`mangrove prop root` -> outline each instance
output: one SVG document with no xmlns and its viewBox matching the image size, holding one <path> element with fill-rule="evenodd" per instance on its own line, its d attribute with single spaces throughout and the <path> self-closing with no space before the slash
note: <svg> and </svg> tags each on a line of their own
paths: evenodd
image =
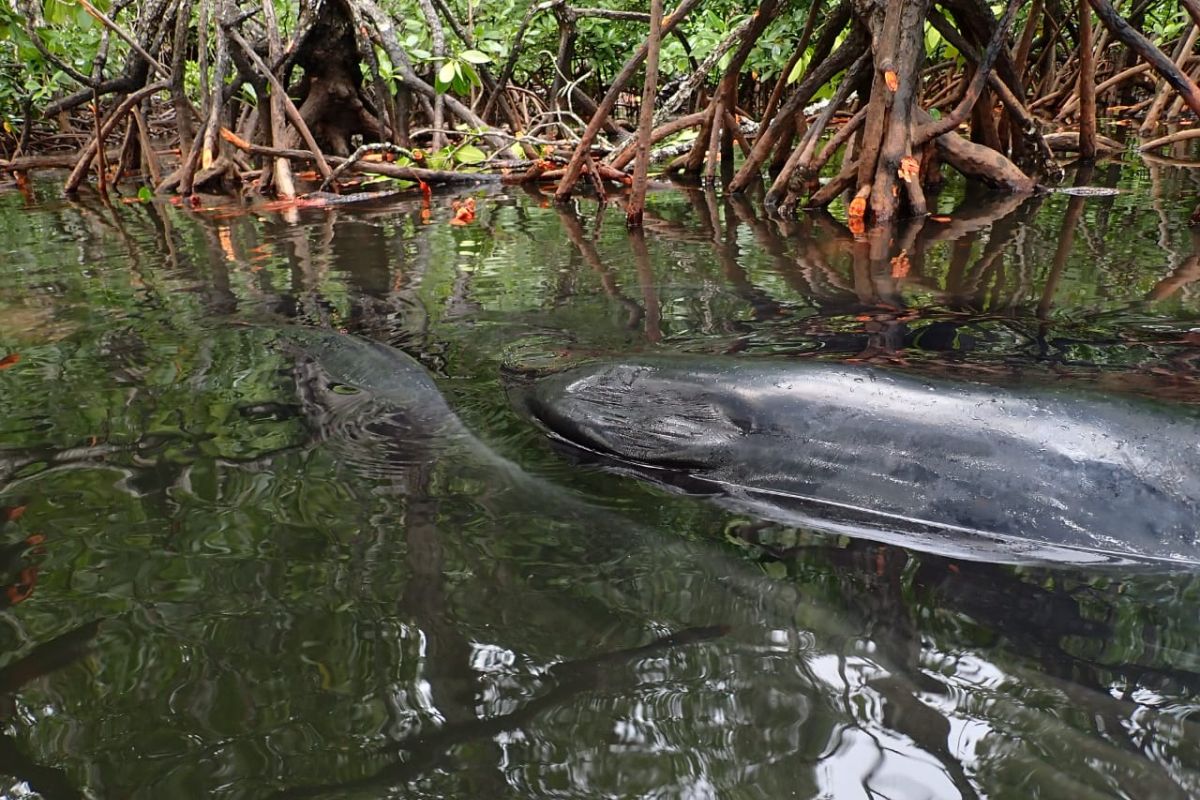
<svg viewBox="0 0 1200 800">
<path fill-rule="evenodd" d="M 267 66 L 243 37 L 231 27 L 228 31 L 229 36 L 242 50 L 255 66 L 271 84 L 272 96 L 278 95 L 282 101 L 283 109 L 288 119 L 297 130 L 312 153 L 318 170 L 326 182 L 332 179 L 332 170 L 322 153 L 310 129 L 301 116 L 293 101 L 288 97 L 286 89 L 271 69 Z"/>
<path fill-rule="evenodd" d="M 724 126 L 724 114 L 734 106 L 737 82 L 742 68 L 761 35 L 779 12 L 780 8 L 778 0 L 762 0 L 751 20 L 751 24 L 745 30 L 738 47 L 727 66 L 720 82 L 707 109 L 708 113 L 684 168 L 685 173 L 691 175 L 699 174 L 702 165 L 707 162 L 705 178 L 711 180 L 714 175 L 720 133 Z"/>
<path fill-rule="evenodd" d="M 1196 138 L 1200 138 L 1200 128 L 1195 129 L 1186 129 L 1148 141 L 1140 145 L 1139 152 L 1145 152 Z"/>
<path fill-rule="evenodd" d="M 862 225 L 925 212 L 925 188 L 938 183 L 942 165 L 1007 191 L 1027 192 L 1036 176 L 1056 169 L 1054 150 L 1079 151 L 1086 159 L 1113 146 L 1095 132 L 1096 99 L 1117 88 L 1123 117 L 1142 113 L 1143 131 L 1188 109 L 1200 114 L 1200 58 L 1193 51 L 1200 38 L 1200 0 L 1163 4 L 1137 0 L 1123 17 L 1115 0 L 1030 0 L 1019 31 L 1013 30 L 1020 0 L 1006 0 L 1001 11 L 986 0 L 814 0 L 796 16 L 782 0 L 755 0 L 752 12 L 694 55 L 680 24 L 702 0 L 676 0 L 674 12 L 575 7 L 569 0 L 529 0 L 502 66 L 478 64 L 479 90 L 437 91 L 428 75 L 441 65 L 413 61 L 401 43 L 408 34 L 392 8 L 374 0 L 327 0 L 264 7 L 230 0 L 119 0 L 102 8 L 95 0 L 81 0 L 80 8 L 98 21 L 90 69 L 34 37 L 38 54 L 78 86 L 40 108 L 29 98 L 21 105 L 21 131 L 3 141 L 28 158 L 0 163 L 5 170 L 62 162 L 61 154 L 39 161 L 35 149 L 74 135 L 87 145 L 72 155 L 65 190 L 75 192 L 95 169 L 100 188 L 139 170 L 162 191 L 191 192 L 199 182 L 230 192 L 251 174 L 282 199 L 295 195 L 295 165 L 315 165 L 323 188 L 334 191 L 346 173 L 371 173 L 449 183 L 451 173 L 373 160 L 375 153 L 407 154 L 384 144 L 410 141 L 410 128 L 451 149 L 472 141 L 487 150 L 485 168 L 507 171 L 501 176 L 466 175 L 459 181 L 557 182 L 556 198 L 566 199 L 584 174 L 601 195 L 612 181 L 637 186 L 625 211 L 637 217 L 647 161 L 687 152 L 668 167 L 712 181 L 719 171 L 735 194 L 771 175 L 766 205 L 789 210 L 811 193 L 810 205 L 822 205 L 841 195 L 856 199 L 855 218 Z M 589 30 L 576 24 L 584 17 L 651 24 L 651 33 L 613 78 L 607 65 L 587 68 Z M 448 0 L 418 0 L 418 19 L 434 41 L 434 56 L 453 56 L 447 35 L 472 48 L 479 20 L 460 18 Z M 663 35 L 681 40 L 691 68 L 671 95 L 663 94 L 652 62 Z M 786 69 L 765 83 L 749 72 L 753 52 L 769 39 L 791 48 Z M 558 52 L 532 52 L 531 33 L 550 12 L 557 22 Z M 963 57 L 926 65 L 928 24 Z M 1183 24 L 1156 40 L 1138 31 L 1169 8 Z M 641 106 L 634 136 L 615 112 L 619 97 Z M 1189 140 L 1197 134 L 1186 132 L 1145 141 L 1146 151 Z M 195 59 L 199 91 L 189 99 L 183 74 Z M 1046 135 L 1052 124 L 1034 117 L 1035 111 L 1079 128 Z M 602 130 L 625 138 L 607 153 L 596 144 Z M 651 150 L 667 137 L 691 128 L 696 138 Z M 839 156 L 844 167 L 822 187 L 818 177 Z M 516 144 L 527 158 L 509 163 L 505 151 Z M 44 20 L 33 13 L 21 24 L 34 33 Z M 739 145 L 746 157 L 734 175 L 733 157 Z M 253 87 L 259 103 L 244 103 L 245 86 Z M 806 108 L 819 92 L 827 105 Z M 699 110 L 675 117 L 687 102 Z"/>
<path fill-rule="evenodd" d="M 800 82 L 794 92 L 760 133 L 751 152 L 728 186 L 730 192 L 744 191 L 759 175 L 760 169 L 788 125 L 787 118 L 803 108 L 820 88 L 838 73 L 852 65 L 861 53 L 865 38 L 857 25 L 848 39 L 831 54 L 815 64 Z M 849 19 L 849 11 L 844 16 L 834 15 L 828 20 L 815 48 L 818 53 L 823 49 L 823 39 L 831 46 Z"/>
<path fill-rule="evenodd" d="M 641 228 L 649 163 L 661 35 L 663 6 L 661 0 L 651 0 L 650 7 L 651 20 L 647 42 L 647 52 L 644 84 L 637 135 L 638 139 L 633 177 L 633 189 L 626 211 L 626 225 L 631 228 Z M 597 190 L 603 199 L 602 181 L 597 172 L 595 165 L 589 156 L 588 165 L 593 175 Z"/>
<path fill-rule="evenodd" d="M 1097 138 L 1095 79 L 1095 55 L 1093 51 L 1091 14 L 1087 0 L 1078 0 L 1079 19 L 1079 43 L 1080 65 L 1077 90 L 1080 100 L 1079 124 L 1080 154 L 1083 159 L 1094 159 L 1097 153 Z"/>
<path fill-rule="evenodd" d="M 110 114 L 98 132 L 98 136 L 85 147 L 69 177 L 64 187 L 64 192 L 68 194 L 76 193 L 101 145 L 130 110 L 144 98 L 169 88 L 167 82 L 161 81 L 144 87 L 125 98 Z"/>
<path fill-rule="evenodd" d="M 599 104 L 576 147 L 563 179 L 559 184 L 555 197 L 558 202 L 568 200 L 584 166 L 584 160 L 596 138 L 603 123 L 615 106 L 620 94 L 635 72 L 646 58 L 649 48 L 649 39 L 628 60 L 618 75 L 614 78 L 609 90 Z M 682 0 L 671 14 L 662 20 L 660 35 L 666 35 L 678 25 L 679 21 L 698 5 L 700 0 Z"/>
<path fill-rule="evenodd" d="M 1125 44 L 1153 67 L 1183 98 L 1193 112 L 1200 115 L 1200 88 L 1189 78 L 1158 48 L 1120 16 L 1108 0 L 1088 0 L 1102 22 L 1114 36 Z"/>
</svg>

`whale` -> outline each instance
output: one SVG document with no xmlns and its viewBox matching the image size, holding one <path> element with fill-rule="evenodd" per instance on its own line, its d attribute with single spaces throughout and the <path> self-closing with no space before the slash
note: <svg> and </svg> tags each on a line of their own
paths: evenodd
<svg viewBox="0 0 1200 800">
<path fill-rule="evenodd" d="M 276 348 L 291 361 L 301 414 L 312 432 L 312 447 L 332 453 L 341 466 L 376 485 L 371 491 L 387 491 L 422 500 L 429 491 L 419 485 L 434 468 L 443 471 L 442 488 L 462 481 L 464 495 L 447 503 L 456 506 L 469 499 L 485 519 L 479 525 L 501 528 L 506 536 L 540 527 L 579 544 L 567 562 L 556 566 L 541 561 L 541 570 L 561 569 L 561 579 L 594 601 L 600 598 L 613 609 L 655 609 L 657 614 L 680 603 L 678 598 L 661 596 L 664 588 L 657 575 L 667 568 L 679 575 L 698 575 L 709 607 L 723 609 L 722 624 L 760 625 L 763 613 L 777 619 L 790 619 L 797 601 L 794 589 L 771 579 L 718 541 L 694 540 L 644 523 L 579 490 L 524 467 L 479 437 L 450 405 L 434 377 L 421 362 L 404 351 L 381 342 L 332 330 L 278 324 L 272 327 Z M 685 615 L 676 620 L 683 629 L 694 622 Z"/>
<path fill-rule="evenodd" d="M 578 456 L 678 491 L 704 495 L 726 506 L 770 521 L 894 544 L 956 558 L 1003 563 L 1129 563 L 1151 561 L 1193 566 L 1200 564 L 1200 421 L 1195 410 L 1128 396 L 1108 396 L 1052 387 L 1021 389 L 919 376 L 868 365 L 759 358 L 675 355 L 580 363 L 513 386 L 511 400 L 561 445 Z"/>
<path fill-rule="evenodd" d="M 333 331 L 284 328 L 276 341 L 293 368 L 299 414 L 314 435 L 303 444 L 307 453 L 332 452 L 365 494 L 405 496 L 392 534 L 406 537 L 402 568 L 411 572 L 401 602 L 422 629 L 423 652 L 422 681 L 456 638 L 473 638 L 553 662 L 524 697 L 491 716 L 418 728 L 376 773 L 336 784 L 293 786 L 278 796 L 325 796 L 396 787 L 442 762 L 451 748 L 528 727 L 536 716 L 579 708 L 565 705 L 586 693 L 626 693 L 633 701 L 669 703 L 671 719 L 726 701 L 709 719 L 714 741 L 725 742 L 735 726 L 763 727 L 770 736 L 749 746 L 773 759 L 793 756 L 798 729 L 744 697 L 795 710 L 797 723 L 838 732 L 851 727 L 888 742 L 907 736 L 925 763 L 939 762 L 967 788 L 957 756 L 945 746 L 952 719 L 979 720 L 1005 749 L 1028 738 L 1036 760 L 1042 741 L 1059 738 L 1145 779 L 1158 796 L 1180 796 L 1169 779 L 1143 767 L 1141 753 L 1083 735 L 1055 710 L 1030 709 L 1002 688 L 986 695 L 984 720 L 976 702 L 980 664 L 991 674 L 1018 674 L 1020 691 L 1057 692 L 1070 698 L 1085 720 L 1144 712 L 1129 701 L 1075 682 L 1018 666 L 1024 662 L 1078 665 L 1079 674 L 1127 675 L 1131 685 L 1194 686 L 1195 678 L 1167 647 L 1148 652 L 1106 648 L 1128 603 L 1139 598 L 1128 558 L 1107 558 L 1115 567 L 1085 573 L 1122 576 L 1082 593 L 1040 571 L 948 562 L 875 546 L 865 537 L 807 544 L 792 554 L 752 555 L 742 547 L 758 526 L 737 520 L 688 530 L 693 513 L 664 517 L 680 524 L 655 524 L 655 516 L 605 506 L 553 468 L 549 477 L 506 456 L 511 450 L 476 432 L 420 361 L 394 347 Z M 740 371 L 677 386 L 675 396 L 645 392 L 662 384 L 624 383 L 641 371 L 614 373 L 637 398 L 619 392 L 603 417 L 571 419 L 573 427 L 592 426 L 598 438 L 615 421 L 646 422 L 619 410 L 630 402 L 662 424 L 608 431 L 610 452 L 624 440 L 647 465 L 584 449 L 556 436 L 553 449 L 607 462 L 604 469 L 710 484 L 694 507 L 716 498 L 720 486 L 711 474 L 733 435 L 746 439 L 770 423 L 727 395 Z M 524 621 L 515 617 L 502 628 L 477 627 L 448 599 L 463 597 L 469 582 L 450 594 L 444 585 L 473 579 L 447 565 L 503 562 L 499 586 L 514 608 L 542 604 L 531 626 L 552 619 L 555 635 L 522 642 Z M 569 413 L 564 391 L 603 368 L 593 363 L 552 375 L 508 372 L 505 389 Z M 1019 663 L 962 642 L 925 609 L 949 611 L 1025 643 Z M 581 629 L 606 639 L 628 626 L 654 634 L 648 645 L 577 660 L 560 660 L 554 636 L 567 640 Z M 820 580 L 791 580 L 763 567 L 791 558 L 823 565 Z M 1095 757 L 1064 764 L 1065 773 L 1090 774 Z M 827 767 L 853 769 L 862 754 L 853 749 Z M 994 543 L 977 552 L 999 560 L 1017 551 Z M 872 518 L 862 531 L 900 531 L 900 525 Z M 810 513 L 828 527 L 836 507 L 824 503 Z M 636 675 L 647 683 L 630 687 L 628 661 L 645 662 Z M 782 496 L 763 495 L 760 508 L 786 509 Z M 1156 561 L 1143 574 L 1153 586 L 1166 570 Z M 1065 554 L 1106 561 L 1094 551 L 1061 547 Z M 760 682 L 763 671 L 787 679 L 782 688 Z M 694 658 L 666 654 L 683 646 L 703 648 Z M 655 498 L 653 492 L 636 492 L 642 513 Z M 483 492 L 489 496 L 467 515 L 460 510 Z M 650 457 L 666 450 L 663 466 L 648 467 Z M 663 359 L 661 370 L 679 370 L 682 362 Z M 442 562 L 441 551 L 471 554 Z M 665 419 L 687 407 L 690 418 Z M 388 752 L 371 742 L 372 757 Z M 701 403 L 697 385 L 712 396 Z"/>
</svg>

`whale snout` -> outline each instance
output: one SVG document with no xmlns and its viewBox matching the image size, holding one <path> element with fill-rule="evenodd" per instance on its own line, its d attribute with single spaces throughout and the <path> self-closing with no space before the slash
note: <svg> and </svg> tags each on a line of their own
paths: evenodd
<svg viewBox="0 0 1200 800">
<path fill-rule="evenodd" d="M 624 366 L 540 385 L 527 402 L 531 414 L 551 432 L 573 444 L 627 461 L 675 469 L 705 469 L 728 461 L 732 446 L 748 433 L 751 426 L 743 409 L 729 398 L 697 391 L 694 386 L 675 386 L 655 375 L 653 368 Z"/>
</svg>

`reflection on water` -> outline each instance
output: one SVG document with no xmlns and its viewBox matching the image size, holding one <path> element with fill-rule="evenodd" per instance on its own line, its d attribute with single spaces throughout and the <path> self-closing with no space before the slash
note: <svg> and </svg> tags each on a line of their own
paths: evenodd
<svg viewBox="0 0 1200 800">
<path fill-rule="evenodd" d="M 1196 173 L 1172 166 L 1108 164 L 1074 180 L 1128 190 L 1105 198 L 1049 194 L 1024 200 L 944 192 L 933 219 L 858 239 L 831 215 L 771 220 L 757 200 L 681 189 L 652 196 L 643 239 L 588 203 L 560 208 L 537 196 L 480 193 L 476 225 L 449 227 L 449 197 L 425 225 L 417 202 L 353 211 L 303 212 L 298 222 L 224 207 L 195 212 L 154 205 L 63 204 L 52 195 L 0 194 L 5 264 L 0 270 L 0 769 L 8 796 L 439 797 L 1189 797 L 1200 793 L 1200 579 L 1187 571 L 1021 568 L 971 563 L 774 525 L 628 479 L 567 464 L 506 402 L 501 379 L 593 356 L 656 350 L 882 361 L 909 370 L 1003 383 L 1064 382 L 1194 405 L 1200 376 L 1200 242 L 1185 225 Z M 411 380 L 365 388 L 280 335 L 279 318 L 359 332 L 411 354 Z"/>
</svg>

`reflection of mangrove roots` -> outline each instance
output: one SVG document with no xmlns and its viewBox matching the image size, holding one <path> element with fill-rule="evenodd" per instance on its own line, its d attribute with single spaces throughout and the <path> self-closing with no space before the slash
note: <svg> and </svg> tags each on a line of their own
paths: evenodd
<svg viewBox="0 0 1200 800">
<path fill-rule="evenodd" d="M 92 641 L 99 629 L 100 621 L 95 621 L 79 627 L 33 648 L 30 652 L 0 669 L 0 695 L 11 695 L 28 683 L 77 661 L 90 651 Z M 38 764 L 23 753 L 12 736 L 0 734 L 0 771 L 27 783 L 31 789 L 45 797 L 83 800 L 85 795 L 74 787 L 64 770 Z"/>
<path fill-rule="evenodd" d="M 395 745 L 407 753 L 406 757 L 366 778 L 335 784 L 288 789 L 277 796 L 290 798 L 312 797 L 382 785 L 393 785 L 415 779 L 441 760 L 452 747 L 483 738 L 488 738 L 529 725 L 539 715 L 603 685 L 610 688 L 621 683 L 621 668 L 644 657 L 675 648 L 718 638 L 727 632 L 725 628 L 719 626 L 690 628 L 657 639 L 645 645 L 554 665 L 542 676 L 544 682 L 553 684 L 552 688 L 512 712 L 488 718 L 448 724 L 428 733 L 420 733 Z"/>
</svg>

